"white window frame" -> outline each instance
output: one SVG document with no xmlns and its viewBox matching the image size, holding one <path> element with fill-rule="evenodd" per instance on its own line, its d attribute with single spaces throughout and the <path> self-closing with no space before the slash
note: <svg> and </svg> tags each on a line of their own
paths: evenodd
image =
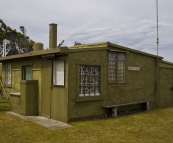
<svg viewBox="0 0 173 143">
<path fill-rule="evenodd" d="M 52 79 L 53 77 L 53 86 L 64 86 L 65 84 L 65 61 L 63 60 L 57 60 L 53 61 L 53 74 Z"/>
<path fill-rule="evenodd" d="M 7 85 L 11 85 L 11 63 L 6 63 L 5 66 L 5 84 Z"/>
</svg>

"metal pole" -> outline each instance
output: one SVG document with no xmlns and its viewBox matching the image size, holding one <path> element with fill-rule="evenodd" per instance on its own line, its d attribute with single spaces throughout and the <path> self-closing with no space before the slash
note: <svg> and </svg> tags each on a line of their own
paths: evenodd
<svg viewBox="0 0 173 143">
<path fill-rule="evenodd" d="M 158 56 L 158 46 L 159 42 L 158 31 L 158 0 L 156 0 L 156 12 L 157 26 L 157 36 L 156 40 L 157 46 L 157 104 L 155 105 L 159 106 L 159 69 Z"/>
<path fill-rule="evenodd" d="M 156 41 L 157 45 L 157 58 L 158 56 L 158 46 L 159 42 L 158 31 L 158 0 L 156 0 L 156 13 L 157 17 L 156 15 L 157 21 L 157 43 Z"/>
</svg>

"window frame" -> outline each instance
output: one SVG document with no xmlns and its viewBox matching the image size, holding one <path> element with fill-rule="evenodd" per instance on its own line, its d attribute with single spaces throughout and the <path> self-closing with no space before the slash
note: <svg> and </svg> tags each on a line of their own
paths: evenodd
<svg viewBox="0 0 173 143">
<path fill-rule="evenodd" d="M 12 66 L 11 62 L 7 62 L 9 63 L 5 63 L 5 86 L 10 87 L 11 87 L 12 83 L 12 68 L 11 64 Z M 9 75 L 7 74 L 10 74 L 10 83 L 7 83 L 7 80 L 9 79 L 7 79 Z M 6 69 L 7 65 L 10 65 L 10 70 L 7 70 L 7 67 Z M 9 71 L 9 72 L 8 73 L 8 71 Z"/>
<path fill-rule="evenodd" d="M 102 93 L 103 89 L 102 91 L 103 77 L 103 65 L 101 63 L 97 63 L 83 62 L 77 62 L 76 65 L 76 70 L 77 74 L 76 72 L 77 78 L 76 77 L 77 81 L 77 89 L 76 102 L 80 102 L 91 101 L 98 101 L 103 100 L 103 94 L 102 96 L 103 92 Z M 80 78 L 79 69 L 80 65 L 89 66 L 99 66 L 100 68 L 100 95 L 88 96 L 79 96 L 79 88 L 80 84 L 79 82 Z"/>
<path fill-rule="evenodd" d="M 63 59 L 56 59 L 52 61 L 52 86 L 55 87 L 65 87 L 65 81 L 66 83 L 65 79 L 66 81 L 65 77 L 66 71 L 65 67 L 66 65 L 66 61 Z M 63 78 L 64 82 L 63 85 L 58 85 L 54 84 L 54 62 L 58 62 L 56 61 L 63 61 L 64 65 L 64 73 Z"/>
<path fill-rule="evenodd" d="M 126 77 L 125 79 L 126 75 L 125 77 L 126 73 L 126 52 L 124 51 L 110 50 L 108 52 L 108 56 L 107 60 L 108 58 L 108 62 L 107 77 L 108 77 L 107 80 L 108 84 L 122 84 L 126 83 Z M 115 77 L 115 81 L 114 82 L 110 82 L 109 79 L 109 53 L 112 53 L 110 52 L 115 53 L 117 54 L 115 68 L 116 69 L 115 72 L 116 70 Z M 123 70 L 124 75 L 123 78 L 124 76 L 124 81 L 120 82 L 118 82 L 118 61 L 121 61 L 119 60 L 118 59 L 118 54 L 124 54 L 124 59 L 125 57 L 124 62 L 124 72 Z"/>
</svg>

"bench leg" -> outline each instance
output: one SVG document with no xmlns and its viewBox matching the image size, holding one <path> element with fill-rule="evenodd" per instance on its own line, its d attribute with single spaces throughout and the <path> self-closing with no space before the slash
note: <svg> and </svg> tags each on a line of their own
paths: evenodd
<svg viewBox="0 0 173 143">
<path fill-rule="evenodd" d="M 117 117 L 117 107 L 113 108 L 112 109 L 112 115 L 113 117 Z"/>
<path fill-rule="evenodd" d="M 146 104 L 146 109 L 147 111 L 150 110 L 150 106 L 148 101 Z"/>
</svg>

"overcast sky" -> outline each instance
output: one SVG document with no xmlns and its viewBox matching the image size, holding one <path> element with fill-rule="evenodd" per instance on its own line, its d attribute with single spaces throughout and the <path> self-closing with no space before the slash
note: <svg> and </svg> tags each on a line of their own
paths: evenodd
<svg viewBox="0 0 173 143">
<path fill-rule="evenodd" d="M 157 55 L 156 44 L 156 0 L 0 0 L 0 17 L 8 26 L 19 31 L 19 26 L 24 26 L 27 30 L 27 34 L 30 38 L 36 42 L 41 42 L 44 44 L 44 48 L 48 48 L 49 44 L 49 24 L 54 23 L 58 24 L 58 44 L 63 40 L 65 40 L 64 46 L 69 46 L 74 45 L 75 41 L 82 43 L 86 43 L 101 42 L 107 41 L 124 46 Z M 164 57 L 164 61 L 165 60 L 173 63 L 173 0 L 159 0 L 159 55 Z"/>
</svg>

